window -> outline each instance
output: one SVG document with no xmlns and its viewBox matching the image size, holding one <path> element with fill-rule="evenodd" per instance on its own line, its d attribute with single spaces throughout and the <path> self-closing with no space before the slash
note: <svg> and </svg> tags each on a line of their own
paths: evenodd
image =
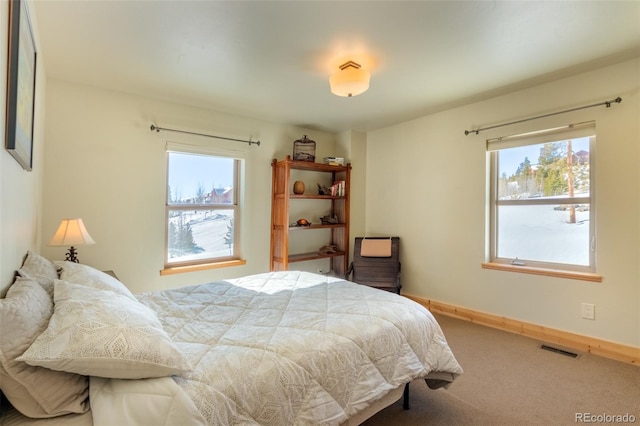
<svg viewBox="0 0 640 426">
<path fill-rule="evenodd" d="M 595 128 L 592 121 L 558 129 L 496 139 L 487 141 L 487 148 L 490 156 L 491 188 L 490 196 L 491 214 L 490 262 L 571 271 L 595 272 L 595 230 L 594 189 L 591 184 L 594 180 Z"/>
<path fill-rule="evenodd" d="M 168 149 L 167 156 L 166 236 L 166 244 L 165 267 L 172 267 L 213 263 L 239 259 L 239 229 L 238 225 L 240 216 L 240 181 L 241 159 L 217 155 L 196 149 L 187 151 L 176 149 Z"/>
</svg>

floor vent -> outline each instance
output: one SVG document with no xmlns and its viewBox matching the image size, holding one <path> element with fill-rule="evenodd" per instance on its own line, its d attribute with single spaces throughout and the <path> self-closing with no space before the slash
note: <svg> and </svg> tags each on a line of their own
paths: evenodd
<svg viewBox="0 0 640 426">
<path fill-rule="evenodd" d="M 568 351 L 546 345 L 542 345 L 541 348 L 542 349 L 556 353 L 567 356 L 573 358 L 577 358 L 578 354 Z"/>
</svg>

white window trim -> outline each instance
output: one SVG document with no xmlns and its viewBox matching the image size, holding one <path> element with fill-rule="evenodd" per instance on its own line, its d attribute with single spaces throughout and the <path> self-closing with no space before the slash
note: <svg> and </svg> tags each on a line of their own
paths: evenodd
<svg viewBox="0 0 640 426">
<path fill-rule="evenodd" d="M 242 259 L 242 223 L 244 199 L 244 182 L 245 162 L 247 154 L 247 150 L 237 150 L 225 149 L 197 144 L 191 144 L 176 142 L 166 142 L 165 159 L 165 190 L 164 249 L 163 260 L 164 268 L 160 271 L 160 275 L 165 275 L 231 266 L 246 265 L 246 260 Z M 234 190 L 235 204 L 231 206 L 227 205 L 214 205 L 196 206 L 192 205 L 168 204 L 168 184 L 169 156 L 170 152 L 213 156 L 230 158 L 236 160 L 236 172 L 234 178 Z M 235 209 L 234 236 L 234 254 L 230 256 L 182 262 L 168 262 L 168 218 L 169 210 L 192 210 L 197 209 Z"/>
<path fill-rule="evenodd" d="M 487 209 L 488 216 L 487 227 L 486 261 L 481 265 L 486 269 L 494 269 L 550 276 L 556 276 L 593 281 L 601 281 L 602 277 L 596 274 L 596 207 L 595 189 L 596 175 L 596 153 L 595 142 L 597 136 L 590 138 L 590 196 L 557 199 L 503 200 L 498 202 L 497 197 L 498 186 L 497 151 L 510 148 L 578 138 L 595 135 L 595 121 L 589 121 L 536 132 L 502 137 L 486 140 L 488 174 Z M 514 259 L 497 257 L 497 214 L 496 210 L 498 205 L 526 205 L 565 204 L 590 203 L 590 210 L 589 233 L 590 237 L 589 266 L 526 260 L 525 264 L 514 263 Z"/>
</svg>

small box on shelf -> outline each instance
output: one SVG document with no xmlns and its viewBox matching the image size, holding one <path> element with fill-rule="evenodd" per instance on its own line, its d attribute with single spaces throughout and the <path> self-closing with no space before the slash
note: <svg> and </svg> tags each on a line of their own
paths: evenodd
<svg viewBox="0 0 640 426">
<path fill-rule="evenodd" d="M 323 158 L 324 163 L 328 165 L 343 166 L 345 165 L 345 159 L 341 157 L 337 157 L 329 156 Z"/>
</svg>

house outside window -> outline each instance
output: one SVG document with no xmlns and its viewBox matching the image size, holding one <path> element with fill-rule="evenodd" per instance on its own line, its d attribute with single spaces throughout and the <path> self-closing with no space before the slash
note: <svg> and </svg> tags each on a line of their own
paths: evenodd
<svg viewBox="0 0 640 426">
<path fill-rule="evenodd" d="M 558 270 L 595 272 L 596 263 L 595 237 L 594 168 L 596 134 L 594 122 L 587 122 L 556 129 L 500 138 L 487 141 L 487 149 L 490 161 L 490 250 L 490 262 Z"/>
<path fill-rule="evenodd" d="M 204 149 L 186 149 L 179 146 L 172 147 L 167 149 L 167 186 L 166 197 L 165 268 L 181 266 L 207 264 L 239 259 L 239 228 L 241 209 L 241 190 L 240 183 L 241 159 L 213 153 Z"/>
</svg>

